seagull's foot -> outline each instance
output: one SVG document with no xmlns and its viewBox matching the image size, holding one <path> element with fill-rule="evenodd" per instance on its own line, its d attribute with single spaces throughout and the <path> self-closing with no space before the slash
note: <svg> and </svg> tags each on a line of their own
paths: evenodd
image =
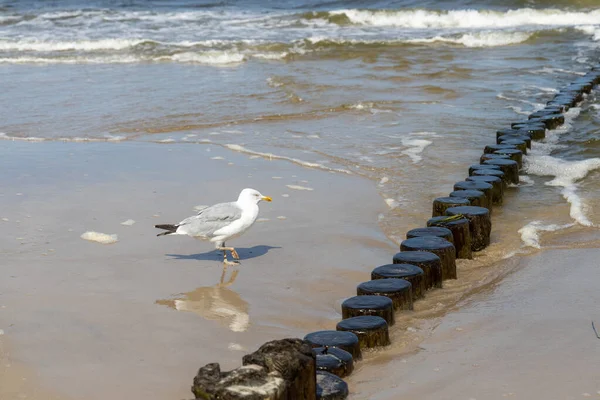
<svg viewBox="0 0 600 400">
<path fill-rule="evenodd" d="M 223 262 L 224 265 L 227 266 L 237 266 L 241 265 L 239 261 L 230 261 L 226 259 L 224 259 Z"/>
<path fill-rule="evenodd" d="M 224 252 L 224 258 L 226 258 L 226 251 L 229 251 L 234 259 L 238 259 L 239 261 L 239 255 L 235 249 L 236 248 L 230 247 L 218 247 L 217 249 Z"/>
</svg>

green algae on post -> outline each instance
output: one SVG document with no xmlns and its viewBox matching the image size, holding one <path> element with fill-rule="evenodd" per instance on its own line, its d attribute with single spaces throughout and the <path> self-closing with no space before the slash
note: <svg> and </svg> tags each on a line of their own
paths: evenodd
<svg viewBox="0 0 600 400">
<path fill-rule="evenodd" d="M 449 208 L 446 212 L 448 216 L 462 215 L 468 219 L 471 237 L 472 251 L 480 251 L 489 245 L 492 224 L 488 209 L 483 207 L 465 206 L 457 207 Z"/>
<path fill-rule="evenodd" d="M 453 244 L 453 237 L 452 232 L 448 229 L 444 227 L 425 227 L 423 228 L 416 228 L 409 230 L 406 234 L 406 238 L 408 239 L 416 237 L 427 236 L 435 236 L 440 237 L 447 240 Z"/>
</svg>

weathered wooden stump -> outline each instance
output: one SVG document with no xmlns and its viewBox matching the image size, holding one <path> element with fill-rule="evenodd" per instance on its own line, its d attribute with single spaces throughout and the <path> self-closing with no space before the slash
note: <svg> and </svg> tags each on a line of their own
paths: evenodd
<svg viewBox="0 0 600 400">
<path fill-rule="evenodd" d="M 406 238 L 408 239 L 416 237 L 429 236 L 435 236 L 440 237 L 447 240 L 452 243 L 454 243 L 452 233 L 449 229 L 442 227 L 427 227 L 423 228 L 417 228 L 409 230 L 406 234 Z"/>
<path fill-rule="evenodd" d="M 469 176 L 471 176 L 473 175 L 475 171 L 483 169 L 493 169 L 500 170 L 500 168 L 499 166 L 495 166 L 480 164 L 473 164 L 469 166 Z"/>
<path fill-rule="evenodd" d="M 500 141 L 500 145 L 505 145 L 512 146 L 517 149 L 521 151 L 523 155 L 527 155 L 528 143 L 529 141 L 529 149 L 530 147 L 531 139 L 527 138 L 526 140 L 520 139 L 518 137 L 520 136 L 511 137 L 504 136 L 497 139 Z M 494 153 L 497 154 L 499 153 Z"/>
<path fill-rule="evenodd" d="M 402 241 L 400 245 L 400 251 L 426 251 L 434 253 L 440 257 L 442 266 L 442 280 L 455 279 L 457 278 L 455 258 L 456 256 L 456 250 L 453 244 L 439 237 L 427 236 L 425 237 L 413 238 Z M 458 208 L 456 206 L 450 209 Z"/>
<path fill-rule="evenodd" d="M 499 176 L 487 175 L 474 175 L 467 178 L 466 181 L 483 182 L 492 185 L 492 200 L 493 204 L 502 204 L 503 200 L 503 196 L 504 188 L 505 184 Z"/>
<path fill-rule="evenodd" d="M 331 347 L 319 347 L 313 349 L 316 356 L 316 369 L 318 370 L 329 372 L 342 378 L 351 374 L 354 367 L 353 358 L 351 354 L 346 351 L 339 348 Z"/>
<path fill-rule="evenodd" d="M 532 112 L 528 117 L 529 120 L 546 116 L 548 115 L 557 114 L 557 113 L 556 107 L 551 107 L 548 109 L 544 109 Z M 561 113 L 559 112 L 558 112 L 559 115 Z"/>
<path fill-rule="evenodd" d="M 309 344 L 299 339 L 284 339 L 267 342 L 255 352 L 243 357 L 243 366 L 228 372 L 222 372 L 218 363 L 207 364 L 199 370 L 193 381 L 192 391 L 197 399 L 211 399 L 235 400 L 244 399 L 266 399 L 271 400 L 316 399 L 316 358 Z"/>
<path fill-rule="evenodd" d="M 512 127 L 530 136 L 532 140 L 537 140 L 544 139 L 546 132 L 546 128 L 545 124 L 541 123 L 536 123 L 529 121 L 524 122 L 514 123 L 513 122 Z"/>
<path fill-rule="evenodd" d="M 440 257 L 432 252 L 422 251 L 406 251 L 397 253 L 393 257 L 393 264 L 402 264 L 406 263 L 418 266 L 424 271 L 425 277 L 425 285 L 426 289 L 434 288 L 442 288 L 442 263 Z"/>
<path fill-rule="evenodd" d="M 349 394 L 348 386 L 342 379 L 335 375 L 325 371 L 317 371 L 316 376 L 316 390 L 315 394 L 317 400 L 343 400 L 347 398 Z"/>
<path fill-rule="evenodd" d="M 413 310 L 412 293 L 412 285 L 407 280 L 390 278 L 390 279 L 373 280 L 361 283 L 357 287 L 357 295 L 376 295 L 389 297 L 392 300 L 395 310 Z"/>
<path fill-rule="evenodd" d="M 490 209 L 493 202 L 493 185 L 485 182 L 469 181 L 461 181 L 456 183 L 455 183 L 453 188 L 455 191 L 466 190 L 473 190 L 480 191 L 484 193 L 486 197 L 486 202 Z"/>
<path fill-rule="evenodd" d="M 341 331 L 350 331 L 358 336 L 361 349 L 385 346 L 390 344 L 388 329 L 388 324 L 383 318 L 375 316 L 360 316 L 341 320 L 336 326 L 336 330 Z"/>
<path fill-rule="evenodd" d="M 505 174 L 500 169 L 494 170 L 482 169 L 478 169 L 480 170 L 475 170 L 471 176 L 495 176 L 501 179 L 504 190 L 508 185 L 509 183 L 507 179 Z"/>
<path fill-rule="evenodd" d="M 498 150 L 494 152 L 494 154 L 503 155 L 507 155 L 511 158 L 509 159 L 516 161 L 518 164 L 518 168 L 521 169 L 522 167 L 522 161 L 523 153 L 521 150 L 514 148 L 506 148 L 504 149 Z"/>
<path fill-rule="evenodd" d="M 454 241 L 453 243 L 456 250 L 456 258 L 461 259 L 472 259 L 471 240 L 469 229 L 469 221 L 468 219 L 456 216 L 456 217 L 439 216 L 431 218 L 427 222 L 427 226 L 440 226 L 451 230 Z"/>
<path fill-rule="evenodd" d="M 488 203 L 488 199 L 485 193 L 481 191 L 477 190 L 458 190 L 450 193 L 449 194 L 450 197 L 467 199 L 469 201 L 469 205 L 483 207 L 487 208 L 491 208 L 491 204 Z"/>
<path fill-rule="evenodd" d="M 358 337 L 350 332 L 342 332 L 334 330 L 326 330 L 309 333 L 303 338 L 313 347 L 333 347 L 340 348 L 348 352 L 352 355 L 354 360 L 360 360 L 362 357 L 358 341 Z"/>
<path fill-rule="evenodd" d="M 564 122 L 564 115 L 560 114 L 549 114 L 551 115 L 546 115 L 541 117 L 528 119 L 530 120 L 528 121 L 536 122 L 540 122 L 544 124 L 547 130 L 548 129 L 554 129 L 563 124 Z"/>
<path fill-rule="evenodd" d="M 445 215 L 445 212 L 447 208 L 466 205 L 470 205 L 470 201 L 468 199 L 455 197 L 440 197 L 433 200 L 432 216 L 441 216 Z"/>
<path fill-rule="evenodd" d="M 365 315 L 378 316 L 385 319 L 389 326 L 391 326 L 395 324 L 393 301 L 389 298 L 384 296 L 368 295 L 364 295 L 360 296 L 356 296 L 346 299 L 342 304 L 342 319 Z"/>
<path fill-rule="evenodd" d="M 510 129 L 503 129 L 496 131 L 496 139 L 497 139 L 502 136 L 509 135 L 523 134 L 522 133 L 518 128 L 511 127 Z"/>
<path fill-rule="evenodd" d="M 510 159 L 510 156 L 491 153 L 484 153 L 480 158 L 480 162 L 482 165 L 485 161 L 489 160 L 502 159 Z"/>
<path fill-rule="evenodd" d="M 517 162 L 513 160 L 503 160 L 497 159 L 499 160 L 488 160 L 483 163 L 489 165 L 496 165 L 500 166 L 501 170 L 504 172 L 507 179 L 510 183 L 517 184 L 519 183 L 519 167 Z"/>
<path fill-rule="evenodd" d="M 532 148 L 531 147 L 531 135 L 526 132 L 521 130 L 518 130 L 514 133 L 509 133 L 502 135 L 496 137 L 496 143 L 500 144 L 505 140 L 520 140 L 524 141 L 528 149 Z"/>
<path fill-rule="evenodd" d="M 447 215 L 451 216 L 456 215 L 462 215 L 468 219 L 470 223 L 469 227 L 472 241 L 471 242 L 473 251 L 480 251 L 489 245 L 490 241 L 491 228 L 492 224 L 489 212 L 486 208 L 480 207 L 463 206 L 459 207 L 455 207 L 451 208 L 446 211 Z"/>
<path fill-rule="evenodd" d="M 496 151 L 502 149 L 508 148 L 512 148 L 512 149 L 516 148 L 515 146 L 503 144 L 492 144 L 490 145 L 486 145 L 484 148 L 484 154 L 492 154 Z"/>
<path fill-rule="evenodd" d="M 415 265 L 405 263 L 403 264 L 389 264 L 376 267 L 371 273 L 371 278 L 372 280 L 393 278 L 404 279 L 411 283 L 412 287 L 413 302 L 423 297 L 426 289 L 425 284 L 425 275 L 423 269 Z"/>
</svg>

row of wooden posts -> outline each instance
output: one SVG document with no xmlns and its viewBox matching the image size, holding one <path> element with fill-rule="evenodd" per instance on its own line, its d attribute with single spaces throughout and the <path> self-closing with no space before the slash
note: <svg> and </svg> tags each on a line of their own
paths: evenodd
<svg viewBox="0 0 600 400">
<path fill-rule="evenodd" d="M 519 184 L 519 171 L 523 165 L 523 157 L 531 147 L 534 141 L 544 139 L 547 130 L 554 129 L 564 123 L 564 113 L 581 102 L 594 86 L 600 84 L 600 65 L 562 89 L 544 108 L 529 115 L 528 120 L 513 123 L 510 128 L 502 129 L 496 132 L 496 142 L 485 147 L 478 164 L 470 165 L 466 181 L 457 182 L 447 197 L 433 199 L 432 218 L 426 221 L 426 227 L 409 230 L 400 245 L 400 252 L 394 255 L 391 264 L 379 266 L 371 272 L 371 280 L 358 284 L 355 295 L 342 303 L 342 319 L 333 330 L 318 331 L 307 334 L 303 340 L 313 348 L 316 362 L 316 398 L 331 400 L 345 399 L 348 394 L 348 385 L 341 379 L 352 373 L 355 361 L 361 360 L 363 350 L 390 344 L 389 327 L 394 325 L 396 313 L 413 309 L 413 303 L 425 297 L 428 291 L 443 288 L 443 282 L 450 279 L 458 279 L 456 259 L 473 259 L 473 254 L 484 249 L 489 245 L 492 226 L 491 215 L 494 207 L 502 204 L 504 191 Z M 287 393 L 281 397 L 268 397 L 274 399 L 306 398 Z"/>
</svg>

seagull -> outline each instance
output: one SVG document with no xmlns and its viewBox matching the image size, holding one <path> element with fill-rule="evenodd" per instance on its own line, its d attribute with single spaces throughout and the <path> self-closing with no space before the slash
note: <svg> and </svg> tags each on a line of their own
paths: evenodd
<svg viewBox="0 0 600 400">
<path fill-rule="evenodd" d="M 239 256 L 234 247 L 225 247 L 225 241 L 238 237 L 251 227 L 256 220 L 259 212 L 258 204 L 261 200 L 272 202 L 271 197 L 263 196 L 259 191 L 249 188 L 245 188 L 240 193 L 237 201 L 217 204 L 200 210 L 197 215 L 189 217 L 176 224 L 159 224 L 154 227 L 167 231 L 158 234 L 157 236 L 174 235 L 185 235 L 202 240 L 207 240 L 214 243 L 217 250 L 223 251 L 223 264 L 228 265 L 239 265 Z M 228 261 L 227 256 L 229 250 L 234 261 Z"/>
</svg>

